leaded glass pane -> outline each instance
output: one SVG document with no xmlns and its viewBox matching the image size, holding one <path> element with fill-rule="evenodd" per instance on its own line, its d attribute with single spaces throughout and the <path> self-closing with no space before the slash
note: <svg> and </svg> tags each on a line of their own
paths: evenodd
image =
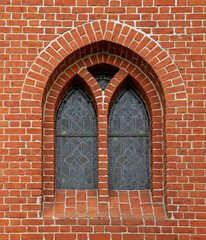
<svg viewBox="0 0 206 240">
<path fill-rule="evenodd" d="M 109 83 L 113 76 L 113 74 L 105 73 L 95 73 L 97 74 L 93 74 L 94 78 L 96 78 L 96 79 L 100 86 L 103 91 L 105 90 L 108 83 Z"/>
<path fill-rule="evenodd" d="M 149 189 L 150 185 L 149 166 L 149 121 L 147 111 L 143 102 L 136 92 L 131 87 L 127 87 L 116 99 L 113 104 L 109 114 L 109 137 L 108 141 L 109 149 L 109 188 L 112 189 L 126 190 L 143 189 Z"/>
<path fill-rule="evenodd" d="M 97 132 L 97 128 L 95 112 L 92 104 L 90 100 L 87 95 L 83 92 L 83 90 L 77 87 L 76 87 L 70 91 L 69 92 L 65 97 L 62 102 L 59 108 L 58 113 L 56 125 L 56 134 L 61 135 L 87 135 L 96 134 Z"/>
<path fill-rule="evenodd" d="M 118 97 L 113 104 L 113 105 L 110 111 L 109 118 L 109 133 L 112 134 L 123 134 L 127 135 L 140 134 L 149 134 L 148 114 L 144 104 L 140 97 L 137 94 L 132 88 L 127 87 Z"/>
<path fill-rule="evenodd" d="M 68 92 L 61 104 L 58 111 L 56 125 L 56 189 L 92 189 L 97 187 L 97 125 L 95 113 L 91 100 L 89 98 L 81 88 L 77 87 Z"/>
</svg>

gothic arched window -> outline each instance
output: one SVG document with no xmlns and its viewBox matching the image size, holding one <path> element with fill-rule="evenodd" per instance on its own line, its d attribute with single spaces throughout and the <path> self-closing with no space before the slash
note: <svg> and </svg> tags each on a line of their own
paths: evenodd
<svg viewBox="0 0 206 240">
<path fill-rule="evenodd" d="M 92 189 L 97 188 L 97 121 L 94 107 L 90 99 L 84 91 L 78 86 L 76 86 L 68 92 L 62 101 L 59 107 L 56 120 L 56 189 Z"/>
<path fill-rule="evenodd" d="M 109 169 L 109 189 L 130 190 L 150 189 L 150 175 L 149 171 L 150 167 L 149 158 L 149 119 L 147 111 L 143 101 L 139 96 L 136 91 L 129 86 L 127 86 L 116 98 L 110 110 L 108 120 L 108 131 Z"/>
</svg>

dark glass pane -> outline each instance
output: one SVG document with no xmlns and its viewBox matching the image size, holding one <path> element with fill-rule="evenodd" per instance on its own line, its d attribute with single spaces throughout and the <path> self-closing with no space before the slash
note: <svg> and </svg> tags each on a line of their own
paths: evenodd
<svg viewBox="0 0 206 240">
<path fill-rule="evenodd" d="M 113 74 L 103 73 L 96 73 L 98 74 L 93 74 L 94 78 L 96 78 L 96 79 L 100 86 L 103 91 L 105 90 L 108 83 L 109 83 L 113 76 Z"/>
<path fill-rule="evenodd" d="M 142 189 L 149 189 L 149 152 L 144 150 L 147 149 L 148 151 L 149 141 L 149 137 L 109 137 L 109 189 L 129 190 Z"/>
<path fill-rule="evenodd" d="M 150 168 L 149 159 L 149 121 L 147 112 L 143 102 L 136 92 L 131 88 L 127 87 L 117 98 L 113 104 L 109 114 L 109 137 L 108 141 L 109 159 L 109 188 L 112 189 L 126 190 L 145 189 L 149 189 L 150 185 L 149 166 Z"/>
<path fill-rule="evenodd" d="M 70 135 L 78 135 L 76 134 L 83 135 L 81 134 L 86 135 L 96 134 L 97 132 L 97 128 L 95 112 L 92 104 L 90 100 L 86 94 L 85 94 L 81 88 L 76 87 L 73 89 L 66 95 L 61 104 L 58 111 L 56 126 L 56 134 L 65 135 L 69 134 Z"/>
<path fill-rule="evenodd" d="M 97 187 L 97 126 L 94 108 L 91 101 L 81 88 L 77 87 L 68 92 L 61 104 L 58 111 L 56 125 L 56 189 L 92 189 Z"/>
<path fill-rule="evenodd" d="M 113 104 L 113 105 L 110 111 L 109 118 L 109 133 L 112 134 L 127 134 L 125 135 L 132 134 L 149 134 L 148 114 L 144 104 L 140 97 L 137 94 L 132 88 L 127 87 L 117 98 Z"/>
<path fill-rule="evenodd" d="M 92 189 L 97 187 L 97 153 L 96 149 L 97 143 L 95 137 L 56 137 L 57 149 L 56 153 L 57 157 L 56 176 L 56 187 L 59 189 Z"/>
<path fill-rule="evenodd" d="M 94 65 L 90 67 L 88 67 L 88 71 L 92 74 L 94 78 L 96 78 L 102 90 L 104 91 L 107 85 L 114 76 L 119 70 L 120 69 L 116 67 L 108 64 L 102 63 L 100 64 Z"/>
</svg>

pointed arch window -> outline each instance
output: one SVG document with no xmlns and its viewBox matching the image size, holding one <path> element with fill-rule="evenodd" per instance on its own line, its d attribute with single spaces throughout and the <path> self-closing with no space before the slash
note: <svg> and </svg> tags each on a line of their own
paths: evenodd
<svg viewBox="0 0 206 240">
<path fill-rule="evenodd" d="M 109 177 L 109 189 L 128 190 L 133 190 L 150 189 L 150 175 L 149 171 L 150 167 L 149 158 L 149 117 L 144 103 L 135 90 L 131 86 L 127 86 L 116 98 L 110 110 L 108 118 L 108 131 L 109 169 L 108 173 Z"/>
<path fill-rule="evenodd" d="M 90 99 L 84 91 L 78 86 L 76 86 L 67 93 L 60 105 L 57 113 L 56 122 L 56 189 L 93 189 L 97 188 L 97 121 L 94 107 Z"/>
</svg>

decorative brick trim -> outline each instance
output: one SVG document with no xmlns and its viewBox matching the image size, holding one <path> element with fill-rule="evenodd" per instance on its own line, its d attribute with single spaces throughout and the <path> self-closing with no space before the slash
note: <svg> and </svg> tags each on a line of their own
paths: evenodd
<svg viewBox="0 0 206 240">
<path fill-rule="evenodd" d="M 77 60 L 84 55 L 79 53 L 84 50 L 88 49 L 92 50 L 91 45 L 99 43 L 102 41 L 109 43 L 114 43 L 116 47 L 120 50 L 121 46 L 129 50 L 128 53 L 132 53 L 141 57 L 152 67 L 159 79 L 162 85 L 164 96 L 174 94 L 174 99 L 179 92 L 183 92 L 182 96 L 177 98 L 183 101 L 186 99 L 186 94 L 184 84 L 178 69 L 169 54 L 160 47 L 160 45 L 144 33 L 136 30 L 129 26 L 110 21 L 100 20 L 76 27 L 77 28 L 65 33 L 57 38 L 42 51 L 33 64 L 30 69 L 24 82 L 22 90 L 22 107 L 25 103 L 24 100 L 35 100 L 34 94 L 43 94 L 45 88 L 49 78 L 58 65 L 74 52 L 76 55 L 74 60 Z M 127 59 L 131 56 L 124 56 Z M 42 90 L 38 89 L 41 85 Z M 87 52 L 86 55 L 92 52 Z M 102 49 L 98 50 L 102 52 Z M 167 87 L 163 86 L 167 85 Z"/>
</svg>

